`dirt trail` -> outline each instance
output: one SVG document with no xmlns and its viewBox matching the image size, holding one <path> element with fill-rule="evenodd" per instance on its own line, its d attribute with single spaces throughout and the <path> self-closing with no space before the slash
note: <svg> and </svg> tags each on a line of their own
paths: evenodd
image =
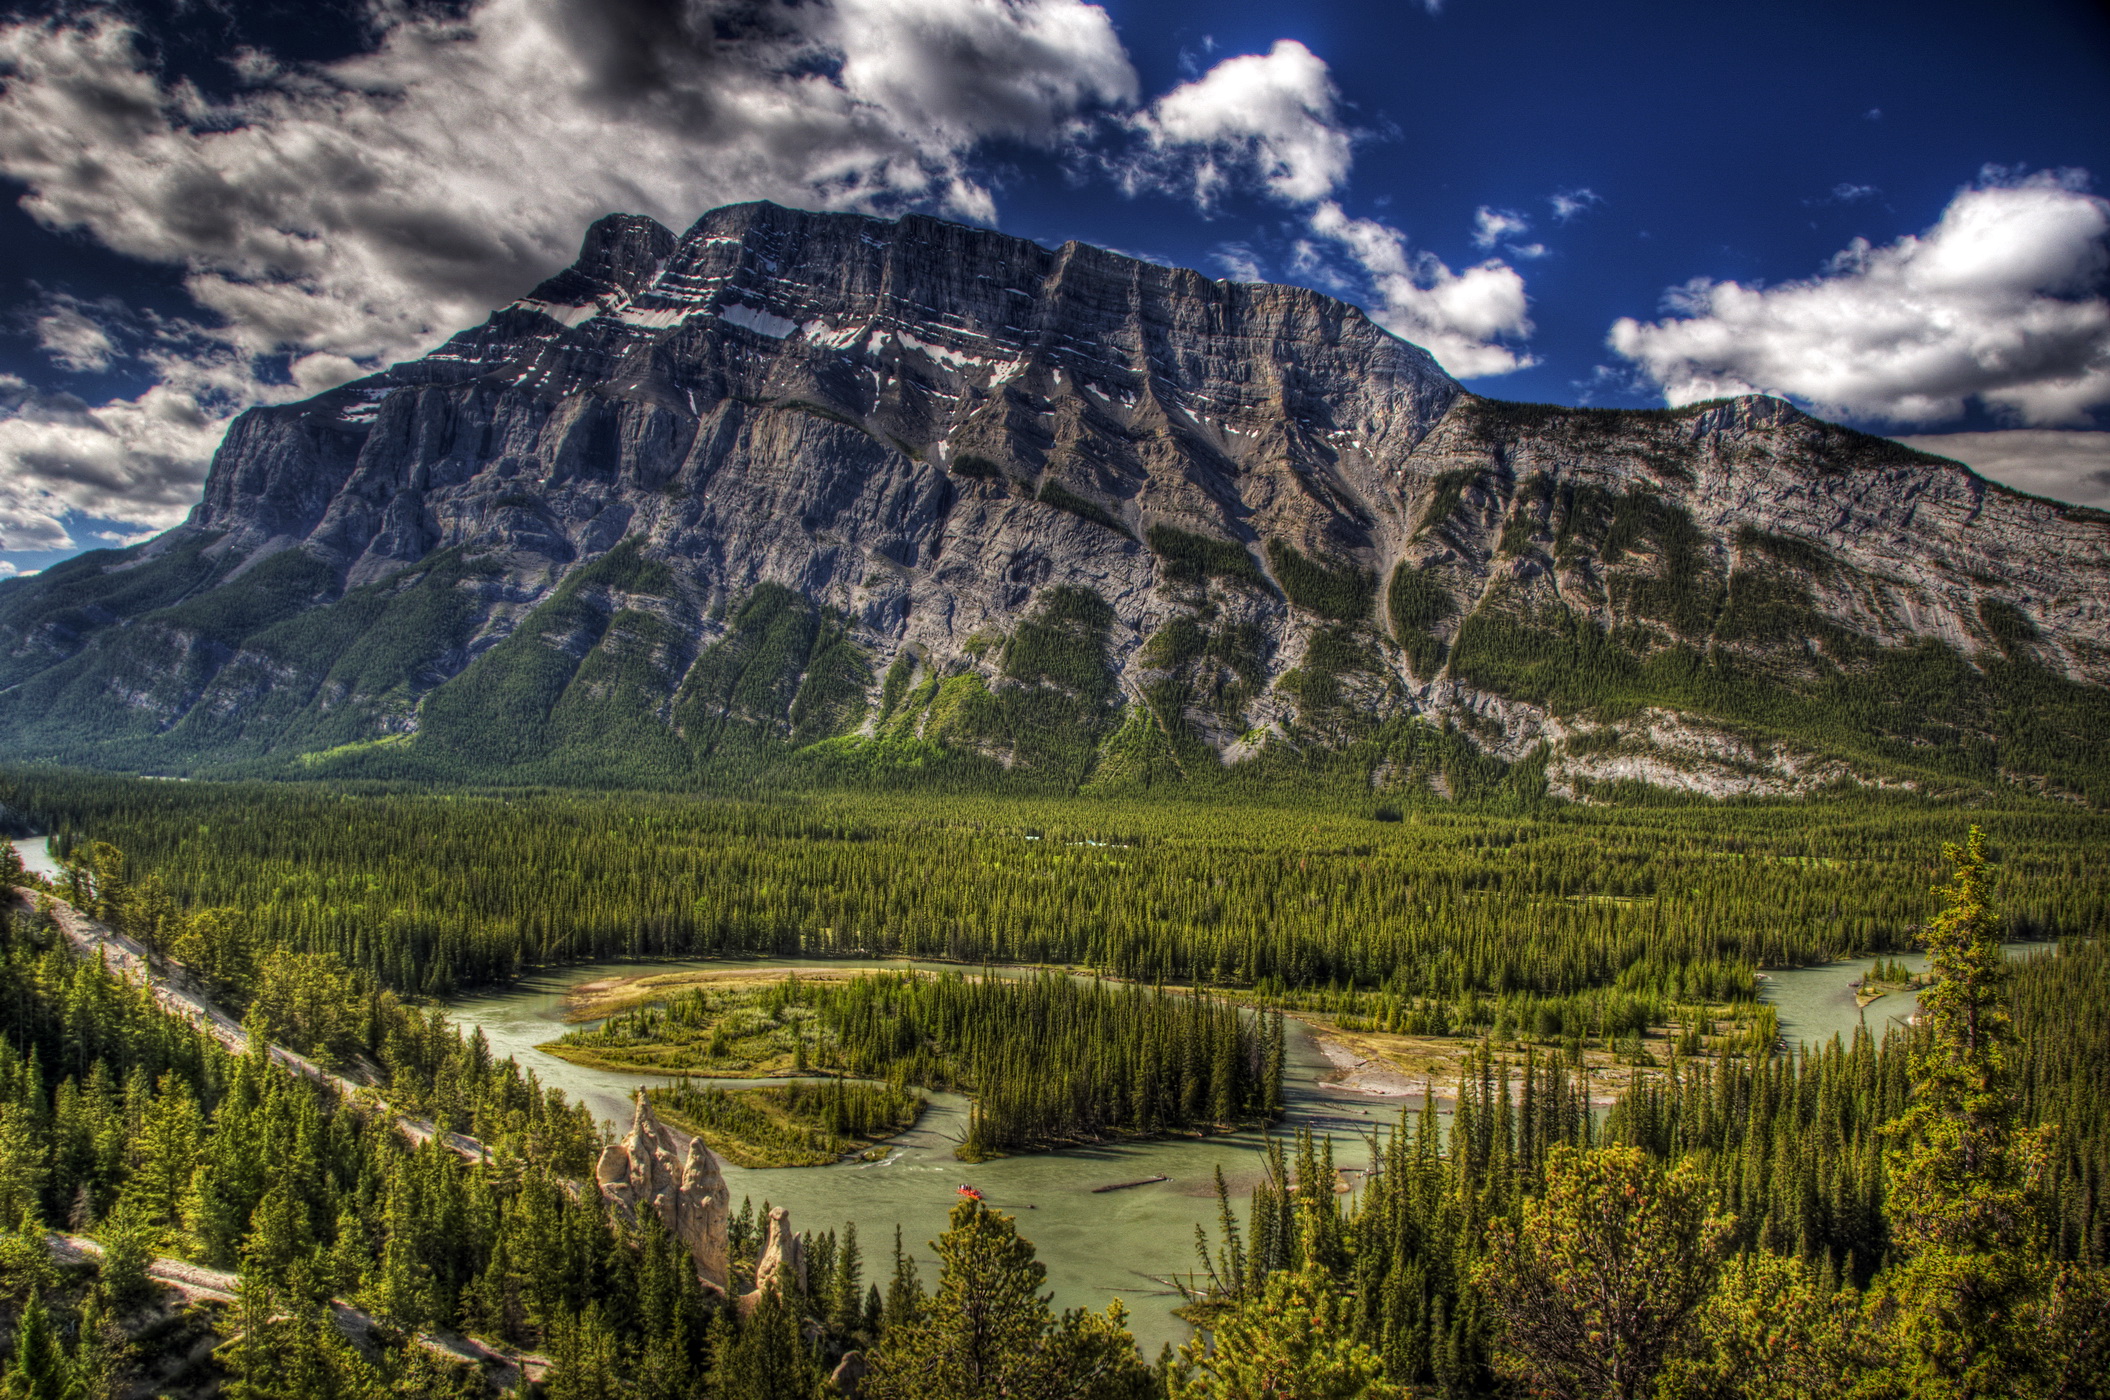
<svg viewBox="0 0 2110 1400">
<path fill-rule="evenodd" d="M 15 890 L 15 899 L 22 908 L 46 911 L 71 945 L 84 957 L 101 958 L 106 969 L 132 985 L 144 985 L 163 1009 L 186 1020 L 236 1054 L 249 1054 L 249 1037 L 240 1024 L 213 1003 L 186 968 L 166 958 L 157 967 L 142 944 L 88 916 L 55 895 L 32 889 Z M 312 1080 L 328 1085 L 345 1098 L 374 1094 L 371 1086 L 351 1080 L 275 1043 L 268 1048 L 272 1060 Z M 391 1115 L 401 1133 L 420 1146 L 438 1131 L 432 1122 L 397 1113 L 381 1102 L 380 1108 Z M 443 1135 L 447 1147 L 470 1160 L 482 1160 L 489 1154 L 480 1140 L 451 1131 Z"/>
<path fill-rule="evenodd" d="M 522 1368 L 531 1383 L 545 1378 L 550 1360 L 541 1354 L 504 1351 L 470 1337 L 445 1332 L 419 1331 L 413 1338 L 414 1344 L 446 1360 L 480 1369 L 496 1391 L 509 1392 L 516 1388 Z M 161 1256 L 148 1264 L 147 1277 L 177 1292 L 187 1303 L 203 1302 L 236 1303 L 240 1286 L 239 1275 Z M 54 1261 L 65 1267 L 100 1258 L 105 1250 L 97 1241 L 82 1236 L 53 1233 L 46 1235 L 46 1245 Z M 335 1298 L 330 1305 L 333 1323 L 356 1345 L 370 1348 L 369 1335 L 377 1324 L 368 1312 Z"/>
</svg>

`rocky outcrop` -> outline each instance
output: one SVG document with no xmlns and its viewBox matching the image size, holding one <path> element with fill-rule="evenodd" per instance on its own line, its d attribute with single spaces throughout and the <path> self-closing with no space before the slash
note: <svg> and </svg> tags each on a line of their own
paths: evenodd
<svg viewBox="0 0 2110 1400">
<path fill-rule="evenodd" d="M 803 1296 L 807 1291 L 808 1279 L 803 1240 L 791 1229 L 788 1208 L 774 1207 L 769 1212 L 766 1223 L 764 1243 L 756 1264 L 754 1290 L 743 1296 L 742 1307 L 750 1310 L 770 1288 L 776 1287 L 790 1296 Z"/>
<path fill-rule="evenodd" d="M 723 1294 L 729 1287 L 728 1190 L 716 1161 L 700 1139 L 690 1139 L 684 1151 L 673 1133 L 658 1121 L 642 1092 L 638 1093 L 632 1123 L 623 1139 L 604 1148 L 595 1171 L 601 1195 L 633 1220 L 641 1211 L 652 1210 L 692 1255 L 700 1281 Z"/>
<path fill-rule="evenodd" d="M 852 1350 L 846 1353 L 831 1372 L 827 1382 L 828 1389 L 854 1400 L 860 1394 L 864 1380 L 869 1371 L 869 1365 L 862 1352 Z"/>
<path fill-rule="evenodd" d="M 1371 759 L 1372 785 L 1457 785 L 1460 748 L 1519 764 L 1546 743 L 1563 784 L 1680 772 L 1760 726 L 1802 748 L 1751 768 L 1753 792 L 1825 768 L 2025 775 L 2074 787 L 2096 781 L 2075 755 L 2110 709 L 2110 516 L 2006 491 L 1964 468 L 1755 397 L 1650 413 L 1507 404 L 1474 396 L 1354 307 L 1304 289 L 1223 282 L 1072 243 L 1057 249 L 915 215 L 895 222 L 747 204 L 712 211 L 681 236 L 634 215 L 597 222 L 576 265 L 427 356 L 301 403 L 252 410 L 231 429 L 190 522 L 158 540 L 0 584 L 0 739 L 21 755 L 199 771 L 234 762 L 327 773 L 694 779 L 726 758 L 826 741 L 958 754 L 1078 780 L 1152 782 L 1262 755 L 1335 750 L 1406 719 L 1431 731 Z M 1563 748 L 1579 714 L 1675 709 L 1684 750 L 1599 763 Z M 1738 791 L 1743 767 L 1710 759 L 1697 786 Z"/>
</svg>

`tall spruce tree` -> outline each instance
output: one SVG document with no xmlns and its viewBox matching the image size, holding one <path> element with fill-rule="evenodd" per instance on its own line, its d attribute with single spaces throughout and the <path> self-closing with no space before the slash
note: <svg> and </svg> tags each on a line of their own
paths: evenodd
<svg viewBox="0 0 2110 1400">
<path fill-rule="evenodd" d="M 13 1360 L 0 1384 L 0 1396 L 6 1400 L 72 1400 L 74 1376 L 55 1329 L 38 1292 L 31 1291 L 16 1325 Z"/>
<path fill-rule="evenodd" d="M 873 1361 L 861 1392 L 870 1400 L 1140 1400 L 1156 1384 L 1126 1331 L 1118 1301 L 1101 1315 L 1075 1309 L 1057 1320 L 1042 1289 L 1045 1273 L 1030 1242 L 1018 1235 L 1015 1221 L 970 1199 L 952 1208 L 947 1229 L 933 1245 L 941 1261 L 940 1281 L 925 1310 L 905 1324 L 890 1328 Z"/>
<path fill-rule="evenodd" d="M 1919 998 L 1926 1025 L 1912 1052 L 1913 1093 L 1909 1108 L 1890 1125 L 1888 1212 L 1893 1240 L 1903 1260 L 1883 1281 L 1897 1308 L 1894 1332 L 1900 1363 L 1915 1397 L 1974 1400 L 2013 1396 L 2029 1388 L 2042 1360 L 2040 1336 L 2023 1322 L 2051 1283 L 2042 1250 L 2039 1190 L 2051 1130 L 2022 1130 L 2007 1055 L 2014 1036 L 2002 994 L 2006 978 L 2000 924 L 1992 907 L 1984 834 L 1974 825 L 1964 845 L 1944 847 L 1953 872 L 1940 892 L 1946 905 L 1929 923 L 1924 935 L 1933 983 Z"/>
</svg>

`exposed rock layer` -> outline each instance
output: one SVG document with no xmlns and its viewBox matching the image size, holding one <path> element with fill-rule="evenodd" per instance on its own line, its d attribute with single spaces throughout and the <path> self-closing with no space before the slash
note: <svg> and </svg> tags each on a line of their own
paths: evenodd
<svg viewBox="0 0 2110 1400">
<path fill-rule="evenodd" d="M 596 1179 L 602 1195 L 635 1221 L 641 1211 L 652 1210 L 691 1254 L 701 1281 L 722 1293 L 729 1289 L 729 1192 L 714 1157 L 699 1139 L 691 1139 L 684 1153 L 674 1135 L 658 1122 L 642 1092 L 638 1094 L 632 1123 L 623 1140 L 606 1146 L 596 1166 Z"/>
<path fill-rule="evenodd" d="M 1074 244 L 1058 249 L 917 216 L 893 222 L 751 204 L 712 211 L 682 237 L 631 215 L 596 223 L 576 265 L 425 358 L 294 405 L 253 410 L 231 428 L 191 522 L 153 542 L 0 586 L 0 734 L 21 754 L 166 767 L 300 761 L 312 770 L 523 772 L 561 752 L 571 773 L 680 777 L 726 754 L 852 734 L 1105 779 L 1152 780 L 1266 752 L 1336 748 L 1418 715 L 1507 761 L 1543 754 L 1556 788 L 1624 775 L 1717 791 L 1803 789 L 1810 776 L 1948 761 L 1948 771 L 2084 788 L 2093 780 L 2056 757 L 2100 722 L 2110 669 L 2110 516 L 2011 493 L 1947 462 L 1753 398 L 1658 413 L 1550 409 L 1478 399 L 1351 306 L 1303 289 L 1221 282 Z M 1458 766 L 1397 743 L 1369 764 L 1375 784 L 1454 785 Z M 1683 715 L 1677 745 L 1617 718 L 1639 704 Z M 2003 720 L 2026 696 L 2064 717 L 2033 739 Z M 1055 724 L 1011 691 L 1065 699 Z M 1721 743 L 1688 730 L 1742 726 Z"/>
</svg>

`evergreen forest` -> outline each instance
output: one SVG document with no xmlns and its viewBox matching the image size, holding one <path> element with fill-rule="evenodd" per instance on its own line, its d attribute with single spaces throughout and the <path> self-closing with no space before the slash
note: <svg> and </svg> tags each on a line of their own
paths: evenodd
<svg viewBox="0 0 2110 1400">
<path fill-rule="evenodd" d="M 836 981 L 787 979 L 746 994 L 695 989 L 563 1037 L 552 1050 L 599 1065 L 737 1075 L 754 1072 L 754 1060 L 742 1053 L 754 1038 L 795 1037 L 793 1072 L 828 1070 L 974 1095 L 972 1116 L 957 1155 L 970 1162 L 1011 1151 L 1160 1133 L 1207 1131 L 1272 1120 L 1280 1112 L 1283 1053 L 1281 1013 L 1254 1018 L 1209 997 L 1040 973 L 1027 978 L 883 972 Z"/>
<path fill-rule="evenodd" d="M 50 833 L 63 869 L 47 884 L 0 861 L 18 892 L 0 925 L 0 1280 L 6 1396 L 536 1394 L 556 1400 L 1085 1397 L 2041 1397 L 2102 1395 L 2110 1368 L 2110 968 L 2096 815 L 2022 802 L 1967 810 L 1871 796 L 1802 805 L 1251 807 L 1234 823 L 1201 805 L 804 795 L 780 800 L 157 783 L 25 770 L 4 777 L 8 818 Z M 1284 1130 L 1250 1199 L 1223 1198 L 1184 1285 L 1195 1341 L 1153 1359 L 1138 1354 L 1121 1309 L 1057 1312 L 1020 1222 L 966 1199 L 928 1252 L 905 1240 L 867 1276 L 866 1245 L 890 1221 L 811 1221 L 789 1256 L 749 1205 L 731 1224 L 729 1288 L 714 1292 L 654 1213 L 615 1210 L 592 1187 L 606 1135 L 587 1112 L 449 1021 L 434 998 L 557 963 L 648 956 L 856 955 L 951 959 L 957 971 L 777 979 L 727 1001 L 699 991 L 623 1012 L 573 1042 L 600 1057 L 677 1051 L 701 1075 L 765 1021 L 812 1084 L 727 1092 L 698 1077 L 660 1091 L 668 1119 L 763 1152 L 842 1156 L 913 1116 L 914 1085 L 974 1095 L 970 1157 L 1132 1134 L 1208 1131 L 1277 1114 L 1284 1017 L 1447 1040 L 1464 1065 L 1375 1146 L 1374 1171 L 1350 1198 L 1333 1191 L 1335 1142 Z M 1896 955 L 1918 950 L 1921 1016 L 1907 1029 L 1790 1051 L 1758 999 L 1760 970 L 1875 953 L 1870 991 L 1904 984 Z M 204 1027 L 74 944 L 82 915 L 135 940 L 149 966 L 242 1022 Z M 1632 1066 L 1608 1106 L 1582 1052 Z M 2021 936 L 2056 948 L 2010 964 L 2001 946 Z"/>
</svg>

